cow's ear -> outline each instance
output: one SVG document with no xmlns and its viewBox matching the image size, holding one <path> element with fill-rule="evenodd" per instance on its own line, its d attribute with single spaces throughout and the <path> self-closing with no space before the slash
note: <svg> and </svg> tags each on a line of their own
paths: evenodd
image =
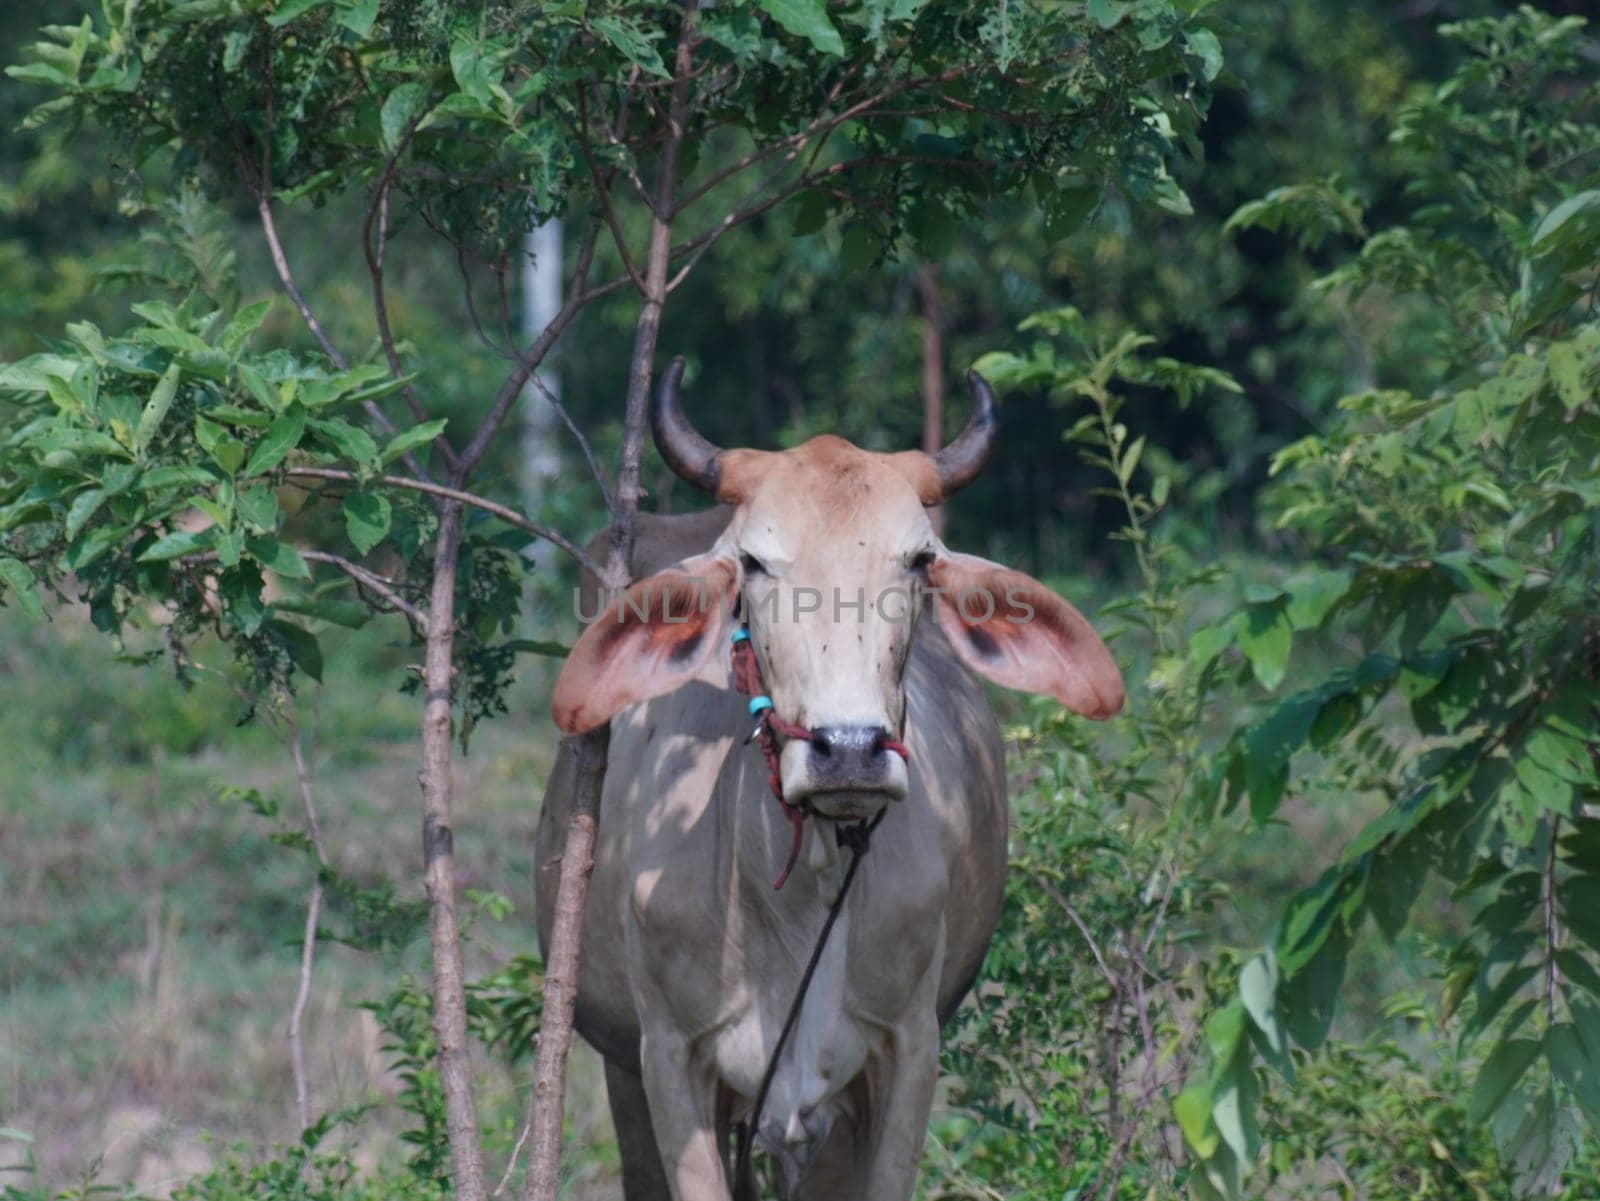
<svg viewBox="0 0 1600 1201">
<path fill-rule="evenodd" d="M 1075 608 L 1033 578 L 976 556 L 943 552 L 928 566 L 928 579 L 934 590 L 933 608 L 938 621 L 960 657 L 976 671 L 1005 687 L 1052 696 L 1075 713 L 1102 720 L 1114 715 L 1123 705 L 1124 691 L 1120 670 L 1088 621 Z"/>
<path fill-rule="evenodd" d="M 584 733 L 600 726 L 628 705 L 668 693 L 693 677 L 726 634 L 738 578 L 737 567 L 714 555 L 705 555 L 634 583 L 589 625 L 565 661 L 553 691 L 551 706 L 556 725 L 567 734 Z"/>
</svg>

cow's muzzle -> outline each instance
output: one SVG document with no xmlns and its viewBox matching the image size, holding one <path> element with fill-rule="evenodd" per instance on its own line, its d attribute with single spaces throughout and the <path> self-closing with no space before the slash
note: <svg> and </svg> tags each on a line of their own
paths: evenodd
<svg viewBox="0 0 1600 1201">
<path fill-rule="evenodd" d="M 850 818 L 870 816 L 887 801 L 904 799 L 909 781 L 904 758 L 889 749 L 890 733 L 881 726 L 835 725 L 812 728 L 809 740 L 792 740 L 784 749 L 781 762 L 784 798 L 792 804 L 808 799 L 817 812 L 827 817 Z"/>
</svg>

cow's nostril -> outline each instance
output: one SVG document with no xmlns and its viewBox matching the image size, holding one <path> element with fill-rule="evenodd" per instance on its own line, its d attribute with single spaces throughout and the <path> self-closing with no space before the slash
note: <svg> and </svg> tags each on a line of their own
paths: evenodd
<svg viewBox="0 0 1600 1201">
<path fill-rule="evenodd" d="M 819 770 L 848 774 L 852 778 L 874 773 L 879 769 L 890 736 L 882 726 L 821 726 L 810 730 L 811 755 Z"/>
</svg>

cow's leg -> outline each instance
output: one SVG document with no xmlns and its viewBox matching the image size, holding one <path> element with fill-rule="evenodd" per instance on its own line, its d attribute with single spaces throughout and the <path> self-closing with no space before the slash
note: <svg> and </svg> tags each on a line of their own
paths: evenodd
<svg viewBox="0 0 1600 1201">
<path fill-rule="evenodd" d="M 690 1041 L 676 1031 L 649 1031 L 640 1042 L 643 1085 L 657 1147 L 673 1201 L 732 1201 L 720 1149 L 715 1118 L 716 1102 L 716 1080 L 708 1065 L 695 1065 Z"/>
<path fill-rule="evenodd" d="M 794 1201 L 835 1201 L 852 1196 L 863 1150 L 858 1147 L 858 1137 L 855 1120 L 846 1116 L 841 1116 L 834 1121 L 826 1140 L 794 1194 Z"/>
<path fill-rule="evenodd" d="M 914 1190 L 937 1080 L 938 1026 L 931 1004 L 921 1019 L 909 1017 L 890 1034 L 890 1053 L 868 1069 L 870 1104 L 863 1123 L 867 1154 L 859 1161 L 855 1186 L 848 1195 L 855 1201 L 908 1201 Z"/>
<path fill-rule="evenodd" d="M 619 1145 L 625 1201 L 670 1201 L 670 1192 L 657 1147 L 644 1087 L 638 1078 L 607 1060 L 605 1064 L 605 1077 L 608 1099 Z"/>
</svg>

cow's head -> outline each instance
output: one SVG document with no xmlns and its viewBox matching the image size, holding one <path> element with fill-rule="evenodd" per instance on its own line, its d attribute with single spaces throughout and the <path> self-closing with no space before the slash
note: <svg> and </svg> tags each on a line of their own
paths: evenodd
<svg viewBox="0 0 1600 1201">
<path fill-rule="evenodd" d="M 1102 720 L 1120 709 L 1124 689 L 1115 663 L 1083 615 L 1039 582 L 987 560 L 952 552 L 937 538 L 926 512 L 979 474 L 992 452 L 998 427 L 994 399 L 984 379 L 973 373 L 974 410 L 964 433 L 937 454 L 866 452 L 837 437 L 820 436 L 788 451 L 720 450 L 699 435 L 685 419 L 678 396 L 683 363 L 675 359 L 663 378 L 651 417 L 656 444 L 674 472 L 735 509 L 724 532 L 711 551 L 634 584 L 588 627 L 564 666 L 552 697 L 556 723 L 569 734 L 593 729 L 627 705 L 666 693 L 695 676 L 710 655 L 728 654 L 730 636 L 741 617 L 748 625 L 768 691 L 781 718 L 810 730 L 810 740 L 789 741 L 780 759 L 784 798 L 830 816 L 862 816 L 907 793 L 906 764 L 884 744 L 902 737 L 906 719 L 905 673 L 916 620 L 926 609 L 937 620 L 960 657 L 974 670 L 1007 687 L 1050 695 L 1077 713 Z"/>
</svg>

